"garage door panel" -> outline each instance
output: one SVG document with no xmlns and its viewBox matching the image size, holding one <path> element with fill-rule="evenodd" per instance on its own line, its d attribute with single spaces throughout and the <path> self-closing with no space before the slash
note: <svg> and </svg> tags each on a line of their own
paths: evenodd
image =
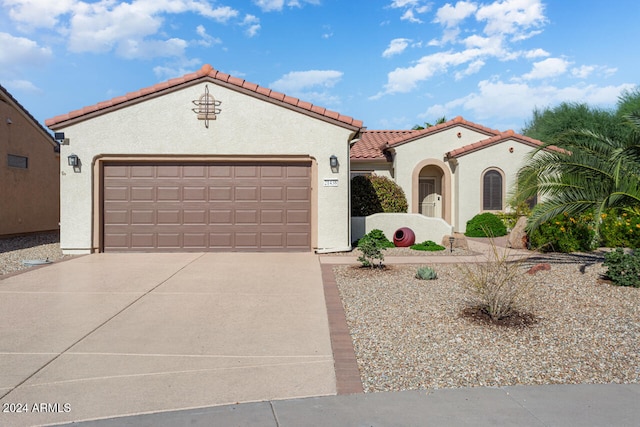
<svg viewBox="0 0 640 427">
<path fill-rule="evenodd" d="M 181 211 L 177 209 L 171 210 L 161 209 L 157 209 L 157 220 L 159 225 L 180 225 L 182 221 Z"/>
<path fill-rule="evenodd" d="M 310 250 L 311 232 L 310 164 L 230 164 L 209 164 L 105 165 L 103 177 L 103 249 L 121 251 L 186 250 Z"/>
</svg>

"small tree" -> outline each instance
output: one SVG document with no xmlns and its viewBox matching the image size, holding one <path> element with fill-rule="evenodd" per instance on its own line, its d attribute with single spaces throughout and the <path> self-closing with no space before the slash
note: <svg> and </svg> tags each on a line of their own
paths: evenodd
<svg viewBox="0 0 640 427">
<path fill-rule="evenodd" d="M 376 241 L 372 239 L 362 239 L 358 246 L 362 254 L 358 257 L 358 261 L 361 262 L 363 267 L 367 267 L 374 268 L 376 265 L 374 260 L 379 260 L 378 266 L 382 266 L 382 261 L 384 260 L 384 256 L 382 252 L 385 248 Z"/>
</svg>

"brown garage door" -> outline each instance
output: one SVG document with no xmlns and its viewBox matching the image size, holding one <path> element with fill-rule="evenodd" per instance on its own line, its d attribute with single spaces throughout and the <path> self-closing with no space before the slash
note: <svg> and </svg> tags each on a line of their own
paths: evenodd
<svg viewBox="0 0 640 427">
<path fill-rule="evenodd" d="M 105 251 L 169 251 L 192 250 L 267 251 L 291 251 L 310 250 L 311 240 L 310 163 L 216 163 L 206 164 L 189 164 L 106 164 L 103 171 L 103 246 Z"/>
</svg>

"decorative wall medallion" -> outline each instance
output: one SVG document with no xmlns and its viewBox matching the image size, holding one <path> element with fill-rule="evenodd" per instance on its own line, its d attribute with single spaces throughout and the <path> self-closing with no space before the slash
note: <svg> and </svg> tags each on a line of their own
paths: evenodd
<svg viewBox="0 0 640 427">
<path fill-rule="evenodd" d="M 205 93 L 200 96 L 198 100 L 191 101 L 198 107 L 192 109 L 197 115 L 198 120 L 205 120 L 205 127 L 208 128 L 209 126 L 209 120 L 215 120 L 217 114 L 220 114 L 221 110 L 219 107 L 221 105 L 221 101 L 215 99 L 209 92 L 208 85 L 205 85 Z"/>
</svg>

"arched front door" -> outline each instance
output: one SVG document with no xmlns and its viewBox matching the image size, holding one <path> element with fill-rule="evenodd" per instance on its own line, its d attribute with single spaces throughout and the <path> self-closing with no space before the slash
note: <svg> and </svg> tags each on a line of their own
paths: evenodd
<svg viewBox="0 0 640 427">
<path fill-rule="evenodd" d="M 429 165 L 424 167 L 420 170 L 419 177 L 418 199 L 419 203 L 418 210 L 420 214 L 430 217 L 443 218 L 443 196 L 442 192 L 443 186 L 443 173 L 441 169 L 434 165 Z"/>
</svg>

